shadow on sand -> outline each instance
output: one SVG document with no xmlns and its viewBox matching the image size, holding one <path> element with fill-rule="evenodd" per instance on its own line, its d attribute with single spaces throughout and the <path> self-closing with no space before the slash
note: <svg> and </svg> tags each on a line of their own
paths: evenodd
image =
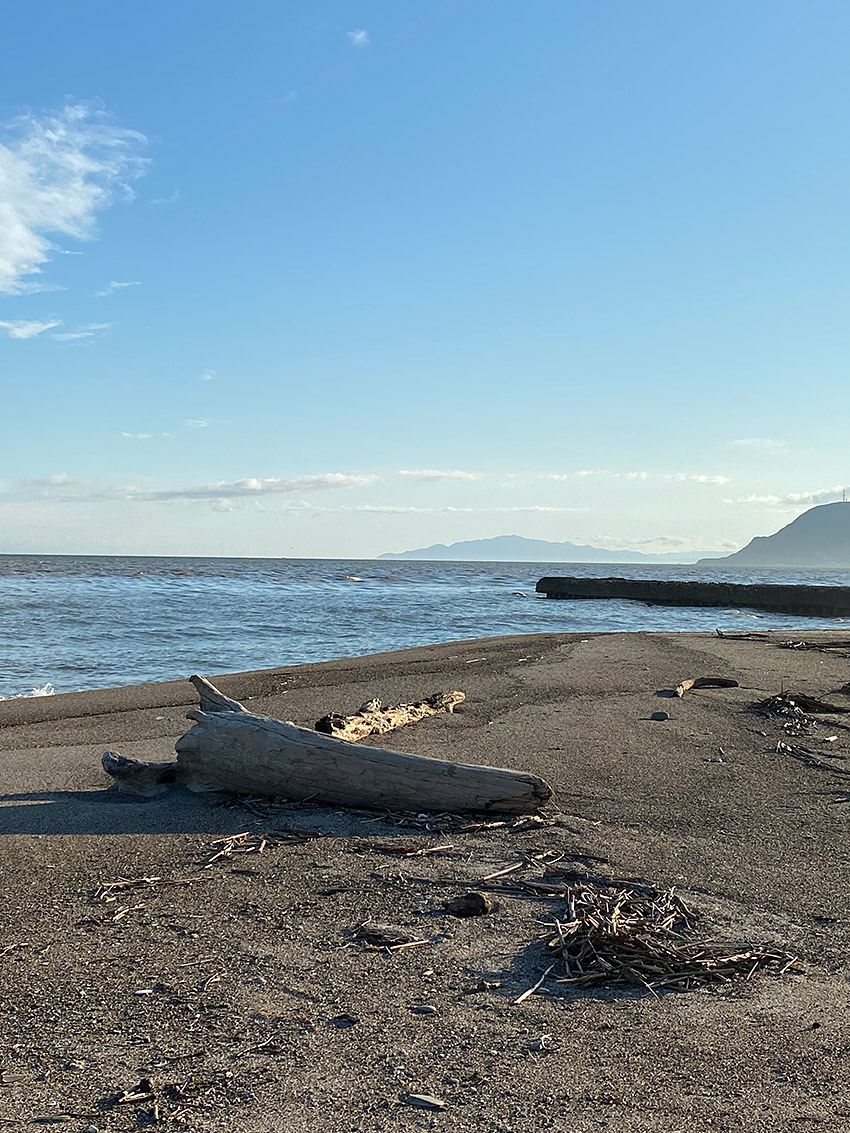
<svg viewBox="0 0 850 1133">
<path fill-rule="evenodd" d="M 0 796 L 0 835 L 90 835 L 214 833 L 225 835 L 246 829 L 246 813 L 240 808 L 223 806 L 223 796 L 214 794 L 194 794 L 182 788 L 176 788 L 164 796 L 151 800 L 140 800 L 108 788 L 101 790 L 60 791 L 38 791 Z"/>
</svg>

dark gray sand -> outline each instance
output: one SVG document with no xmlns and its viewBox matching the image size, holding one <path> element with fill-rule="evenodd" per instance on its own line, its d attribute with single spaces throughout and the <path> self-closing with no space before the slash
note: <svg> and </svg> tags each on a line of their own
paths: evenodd
<svg viewBox="0 0 850 1133">
<path fill-rule="evenodd" d="M 830 652 L 782 649 L 787 634 L 750 642 L 680 634 L 528 636 L 465 642 L 372 657 L 225 677 L 216 683 L 255 710 L 308 726 L 328 711 L 350 712 L 372 695 L 393 703 L 456 687 L 468 695 L 460 711 L 420 722 L 389 737 L 387 746 L 453 760 L 520 767 L 545 776 L 557 790 L 551 825 L 456 832 L 313 806 L 260 806 L 178 792 L 152 802 L 126 801 L 110 790 L 99 763 L 105 748 L 152 760 L 169 759 L 195 696 L 187 681 L 0 703 L 0 1082 L 0 1119 L 10 1128 L 38 1128 L 33 1119 L 70 1115 L 68 1129 L 125 1130 L 155 1127 L 241 1131 L 363 1130 L 596 1131 L 847 1130 L 850 1126 L 850 777 L 806 765 L 776 751 L 782 721 L 755 715 L 750 706 L 785 687 L 850 705 L 850 647 Z M 445 915 L 441 905 L 477 879 L 522 862 L 521 878 L 540 877 L 545 866 L 530 859 L 550 850 L 581 871 L 675 887 L 706 917 L 706 936 L 780 943 L 802 961 L 783 976 L 769 970 L 718 988 L 654 996 L 644 989 L 573 989 L 550 978 L 519 1006 L 513 1003 L 551 964 L 542 947 L 564 903 L 500 894 L 497 913 L 463 920 Z M 325 835 L 205 863 L 225 835 L 282 828 Z M 365 950 L 352 933 L 367 918 L 400 924 L 427 944 L 393 953 Z M 799 742 L 837 757 L 850 755 L 850 717 L 833 716 Z M 741 687 L 692 690 L 681 699 L 657 696 L 683 679 L 706 675 L 734 677 Z M 97 900 L 98 886 L 120 878 L 157 877 L 163 880 Z M 440 1112 L 412 1107 L 409 1094 L 433 1095 L 446 1103 Z M 408 858 L 383 852 L 388 845 L 442 851 Z"/>
</svg>

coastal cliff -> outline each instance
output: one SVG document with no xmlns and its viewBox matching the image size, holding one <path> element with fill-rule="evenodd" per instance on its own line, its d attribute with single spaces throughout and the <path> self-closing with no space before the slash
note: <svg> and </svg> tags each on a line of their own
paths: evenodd
<svg viewBox="0 0 850 1133">
<path fill-rule="evenodd" d="M 850 502 L 836 502 L 811 508 L 771 536 L 754 538 L 742 549 L 728 556 L 717 559 L 700 559 L 698 565 L 792 568 L 850 568 Z"/>
</svg>

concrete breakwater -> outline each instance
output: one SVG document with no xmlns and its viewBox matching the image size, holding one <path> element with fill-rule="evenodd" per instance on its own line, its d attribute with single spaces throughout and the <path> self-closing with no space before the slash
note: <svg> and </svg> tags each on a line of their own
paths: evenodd
<svg viewBox="0 0 850 1133">
<path fill-rule="evenodd" d="M 812 617 L 850 617 L 850 587 L 776 585 L 764 584 L 740 584 L 720 582 L 645 580 L 617 578 L 544 577 L 537 582 L 536 591 L 554 599 L 627 599 L 654 605 L 705 607 L 742 607 Z"/>
</svg>

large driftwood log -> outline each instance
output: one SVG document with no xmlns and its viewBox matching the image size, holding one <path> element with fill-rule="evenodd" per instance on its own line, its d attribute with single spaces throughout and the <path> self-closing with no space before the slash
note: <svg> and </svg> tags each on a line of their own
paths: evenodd
<svg viewBox="0 0 850 1133">
<path fill-rule="evenodd" d="M 200 709 L 186 713 L 196 723 L 177 743 L 176 777 L 193 790 L 225 790 L 336 805 L 423 812 L 474 811 L 525 813 L 537 810 L 552 797 L 552 790 L 544 780 L 525 772 L 474 765 L 455 764 L 436 759 L 359 745 L 249 712 L 243 705 L 224 696 L 206 679 L 194 675 L 190 679 L 200 694 Z M 104 768 L 118 779 L 116 761 L 104 759 Z"/>
<path fill-rule="evenodd" d="M 385 706 L 377 699 L 365 702 L 356 713 L 349 716 L 331 713 L 316 721 L 315 730 L 338 738 L 356 742 L 374 734 L 383 735 L 404 726 L 441 713 L 452 713 L 455 707 L 466 699 L 464 693 L 455 690 L 436 694 L 424 700 L 413 703 Z"/>
</svg>

